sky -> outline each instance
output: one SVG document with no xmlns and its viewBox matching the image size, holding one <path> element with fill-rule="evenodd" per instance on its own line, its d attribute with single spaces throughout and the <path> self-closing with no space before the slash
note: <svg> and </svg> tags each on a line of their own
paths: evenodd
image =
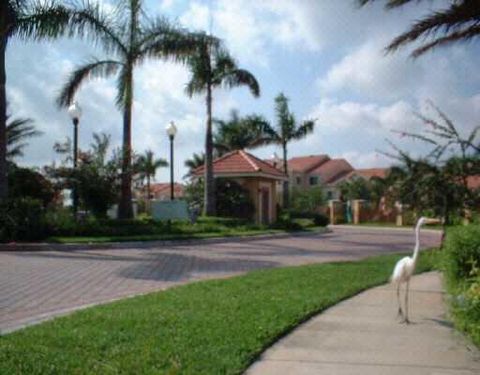
<svg viewBox="0 0 480 375">
<path fill-rule="evenodd" d="M 228 90 L 219 89 L 214 92 L 213 115 L 218 119 L 228 119 L 231 109 L 237 109 L 241 115 L 261 114 L 274 124 L 274 98 L 282 91 L 290 100 L 288 105 L 298 120 L 316 119 L 315 132 L 306 138 L 289 144 L 289 156 L 327 154 L 334 158 L 344 158 L 356 168 L 386 167 L 393 163 L 380 151 L 392 151 L 386 139 L 417 157 L 429 151 L 426 145 L 399 135 L 396 131 L 423 132 L 425 127 L 415 114 L 439 118 L 427 102 L 432 101 L 447 114 L 464 135 L 479 124 L 480 115 L 480 42 L 461 43 L 435 50 L 416 59 L 409 57 L 412 46 L 385 56 L 384 48 L 390 40 L 423 15 L 445 6 L 448 2 L 440 0 L 410 4 L 399 9 L 385 11 L 382 0 L 358 9 L 355 0 L 162 0 L 146 0 L 144 6 L 149 17 L 163 16 L 193 31 L 210 31 L 223 40 L 240 67 L 248 70 L 256 76 L 261 88 L 261 98 L 254 98 L 245 87 Z M 55 99 L 71 71 L 78 65 L 92 57 L 104 57 L 103 52 L 91 44 L 83 41 L 64 39 L 53 42 L 27 43 L 13 39 L 7 49 L 7 97 L 12 118 L 31 117 L 43 135 L 32 140 L 19 164 L 27 166 L 43 166 L 61 158 L 53 152 L 53 143 L 72 137 L 73 127 L 66 111 L 55 106 Z M 177 180 L 187 173 L 183 161 L 204 150 L 205 116 L 205 98 L 201 96 L 189 98 L 184 91 L 190 75 L 186 66 L 156 60 L 137 67 L 134 74 L 133 148 L 138 154 L 150 148 L 159 157 L 169 159 L 169 141 L 164 129 L 173 120 L 179 130 L 175 140 L 175 175 Z M 79 133 L 79 148 L 88 149 L 94 131 L 111 134 L 113 147 L 120 147 L 122 137 L 122 115 L 115 105 L 115 78 L 106 80 L 96 79 L 83 85 L 75 98 L 83 109 Z M 275 152 L 281 156 L 281 149 L 275 145 L 250 151 L 259 157 L 268 158 Z M 169 182 L 169 168 L 157 170 L 156 182 Z M 104 9 L 108 12 L 115 0 L 102 0 Z"/>
</svg>

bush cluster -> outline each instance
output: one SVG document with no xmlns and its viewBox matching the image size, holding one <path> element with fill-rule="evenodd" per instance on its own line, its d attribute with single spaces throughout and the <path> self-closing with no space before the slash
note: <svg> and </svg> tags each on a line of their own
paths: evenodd
<svg viewBox="0 0 480 375">
<path fill-rule="evenodd" d="M 444 269 L 448 283 L 449 291 L 453 296 L 453 311 L 456 323 L 459 328 L 470 334 L 474 342 L 480 346 L 480 225 L 476 224 L 467 226 L 461 226 L 449 229 L 444 248 Z"/>
<path fill-rule="evenodd" d="M 451 228 L 448 232 L 445 242 L 445 268 L 448 281 L 452 283 L 457 283 L 467 279 L 472 276 L 472 273 L 475 267 L 480 267 L 480 225 L 469 225 L 467 226 L 459 226 Z"/>
<path fill-rule="evenodd" d="M 4 242 L 20 240 L 39 240 L 44 238 L 47 225 L 46 226 L 45 210 L 41 201 L 30 197 L 25 197 L 10 200 L 0 206 L 0 241 Z"/>
</svg>

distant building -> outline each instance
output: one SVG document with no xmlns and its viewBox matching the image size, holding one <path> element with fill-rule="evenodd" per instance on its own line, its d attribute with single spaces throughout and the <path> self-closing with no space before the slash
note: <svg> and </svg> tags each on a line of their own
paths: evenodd
<svg viewBox="0 0 480 375">
<path fill-rule="evenodd" d="M 356 169 L 346 160 L 342 158 L 336 159 L 331 159 L 328 155 L 322 154 L 320 155 L 314 155 L 295 157 L 288 160 L 288 167 L 290 188 L 298 188 L 304 190 L 319 186 L 323 188 L 327 199 L 340 199 L 340 193 L 339 186 L 341 182 L 356 178 L 362 178 L 369 180 L 373 177 L 385 178 L 388 174 L 389 168 Z M 282 161 L 276 160 L 275 167 L 282 169 L 283 165 Z M 282 186 L 278 185 L 277 189 L 281 195 Z M 271 164 L 273 164 L 273 160 L 266 160 Z"/>
<path fill-rule="evenodd" d="M 156 184 L 151 184 L 150 189 L 150 198 L 153 200 L 170 200 L 171 194 L 171 187 L 170 183 L 154 183 Z M 184 185 L 178 183 L 174 183 L 174 196 L 176 199 L 184 197 Z M 143 188 L 146 189 L 146 187 Z"/>
</svg>

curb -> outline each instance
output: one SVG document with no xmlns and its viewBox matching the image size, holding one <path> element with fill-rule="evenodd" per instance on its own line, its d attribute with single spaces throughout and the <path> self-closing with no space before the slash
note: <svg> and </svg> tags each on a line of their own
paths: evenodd
<svg viewBox="0 0 480 375">
<path fill-rule="evenodd" d="M 0 244 L 0 252 L 35 251 L 66 251 L 97 250 L 124 249 L 136 248 L 145 249 L 168 246 L 181 246 L 199 244 L 210 244 L 258 240 L 264 240 L 291 237 L 298 237 L 312 235 L 321 235 L 332 231 L 328 228 L 314 231 L 303 231 L 286 233 L 253 235 L 225 237 L 218 237 L 202 239 L 196 239 L 162 240 L 140 241 L 111 242 L 92 244 L 84 244 L 72 243 L 68 244 L 50 243 L 20 243 Z"/>
<path fill-rule="evenodd" d="M 343 229 L 369 230 L 379 231 L 380 230 L 388 230 L 404 232 L 414 232 L 416 228 L 412 227 L 391 227 L 373 226 L 351 225 L 340 224 L 332 225 L 328 225 L 328 229 L 336 229 L 334 228 Z M 439 229 L 435 229 L 421 228 L 422 233 L 426 232 L 427 233 L 436 233 L 441 234 L 443 230 Z"/>
</svg>

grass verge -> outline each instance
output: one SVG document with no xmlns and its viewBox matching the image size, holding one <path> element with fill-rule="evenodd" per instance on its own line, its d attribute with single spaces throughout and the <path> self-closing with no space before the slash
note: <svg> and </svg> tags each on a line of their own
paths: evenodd
<svg viewBox="0 0 480 375">
<path fill-rule="evenodd" d="M 75 243 L 79 244 L 90 243 L 88 244 L 115 242 L 146 241 L 180 240 L 202 239 L 217 238 L 242 237 L 248 237 L 260 235 L 266 235 L 286 233 L 305 232 L 318 232 L 326 229 L 322 227 L 310 227 L 294 231 L 290 231 L 279 229 L 263 229 L 241 230 L 236 230 L 234 229 L 216 232 L 210 232 L 183 234 L 163 234 L 141 235 L 113 236 L 72 236 L 66 237 L 56 236 L 47 238 L 47 242 L 68 244 L 66 243 Z"/>
<path fill-rule="evenodd" d="M 111 374 L 124 373 L 147 374 L 240 374 L 253 362 L 266 347 L 313 315 L 363 290 L 386 282 L 399 255 L 389 255 L 369 258 L 358 262 L 333 263 L 255 271 L 243 276 L 228 279 L 199 282 L 88 309 L 0 337 L 0 374 L 25 374 L 92 373 Z M 418 272 L 431 270 L 435 261 L 435 252 L 423 252 L 417 267 Z"/>
</svg>

